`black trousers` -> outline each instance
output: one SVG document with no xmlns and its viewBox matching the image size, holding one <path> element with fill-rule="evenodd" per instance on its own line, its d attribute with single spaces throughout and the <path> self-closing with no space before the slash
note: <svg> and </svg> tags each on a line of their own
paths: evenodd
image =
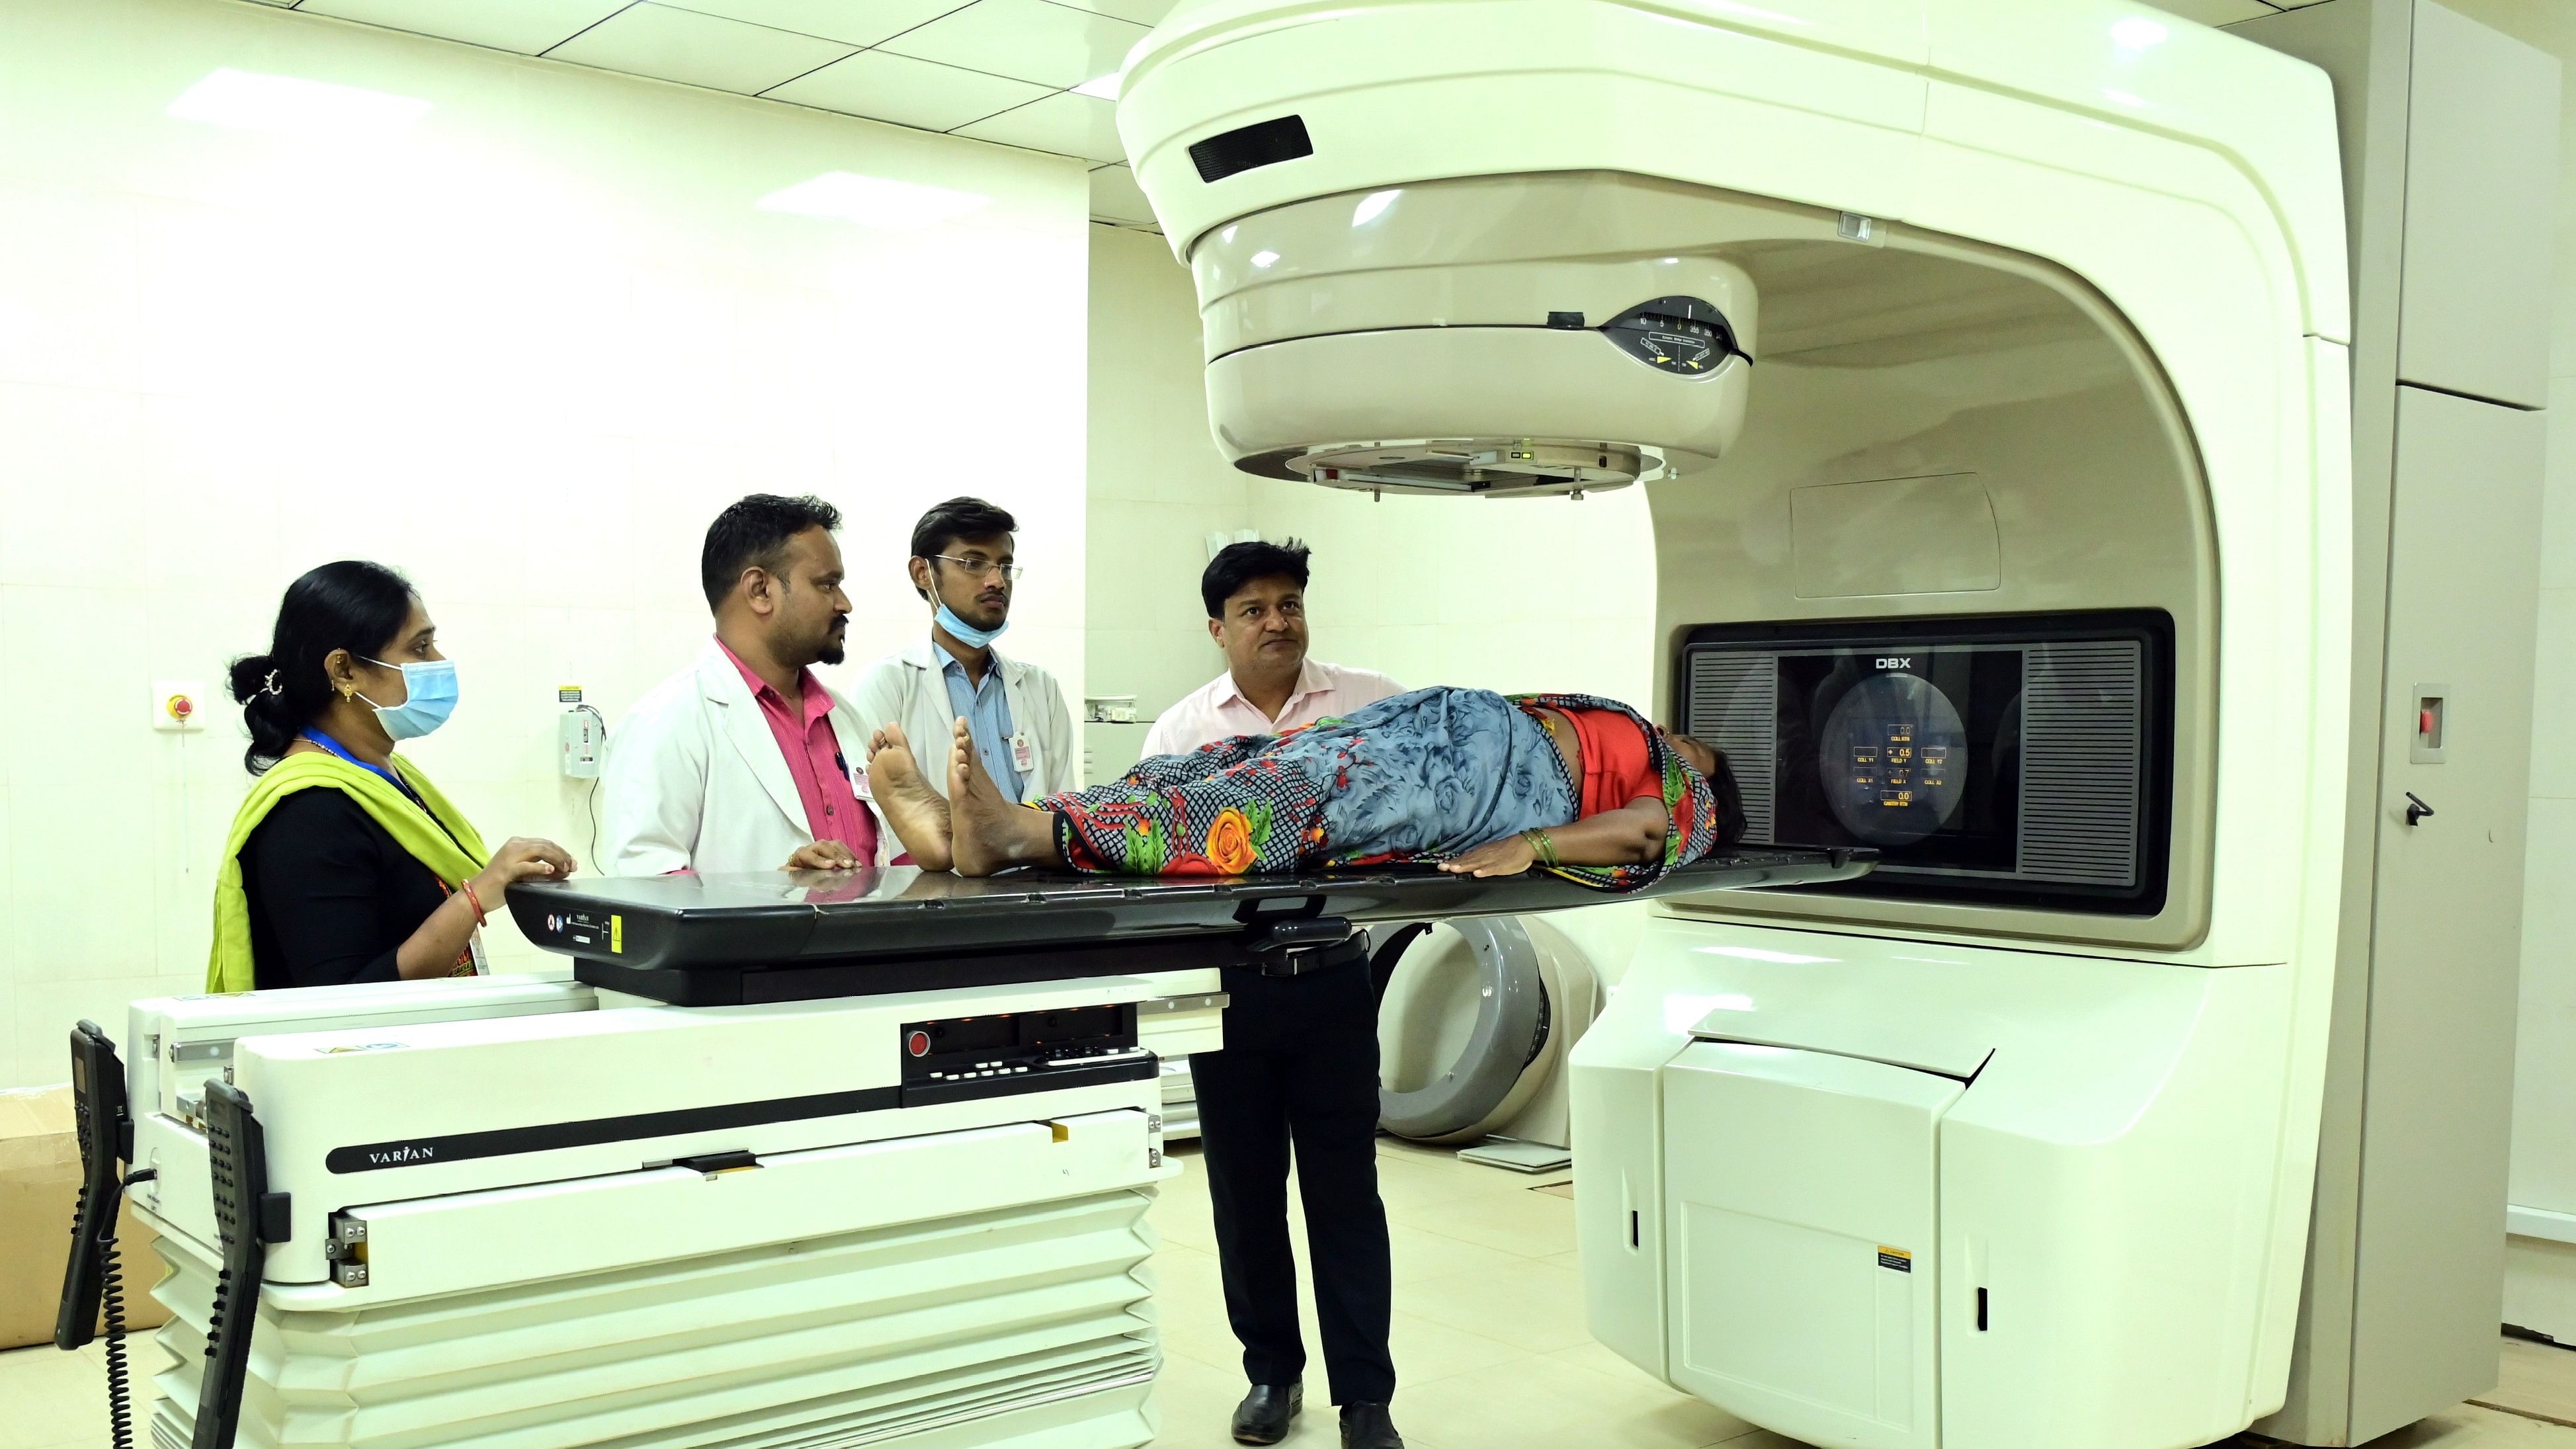
<svg viewBox="0 0 2576 1449">
<path fill-rule="evenodd" d="M 1389 1346 L 1391 1286 L 1389 1234 L 1374 1170 L 1379 1081 L 1374 991 L 1364 958 L 1303 976 L 1268 978 L 1247 967 L 1226 970 L 1225 1050 L 1191 1056 L 1227 1309 L 1252 1384 L 1284 1385 L 1299 1380 L 1305 1363 L 1286 1197 L 1292 1146 L 1307 1223 L 1307 1242 L 1332 1403 L 1390 1403 L 1396 1382 Z"/>
</svg>

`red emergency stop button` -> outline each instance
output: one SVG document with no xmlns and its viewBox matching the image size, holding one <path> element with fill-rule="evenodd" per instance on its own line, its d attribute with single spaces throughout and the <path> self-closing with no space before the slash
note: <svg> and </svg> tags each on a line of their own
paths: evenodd
<svg viewBox="0 0 2576 1449">
<path fill-rule="evenodd" d="M 908 1034 L 906 1045 L 909 1054 L 914 1057 L 921 1057 L 926 1055 L 930 1047 L 930 1038 L 927 1032 L 922 1030 L 914 1030 Z"/>
<path fill-rule="evenodd" d="M 2434 732 L 2435 724 L 2433 711 L 2429 709 L 2419 711 L 2418 734 L 2429 736 Z"/>
<path fill-rule="evenodd" d="M 172 719 L 183 723 L 194 714 L 194 705 L 191 698 L 185 695 L 172 695 L 166 702 L 166 710 Z"/>
</svg>

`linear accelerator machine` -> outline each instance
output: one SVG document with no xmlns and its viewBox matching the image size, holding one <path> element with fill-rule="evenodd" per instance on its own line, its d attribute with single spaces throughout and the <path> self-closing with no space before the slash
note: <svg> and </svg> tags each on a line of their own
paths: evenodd
<svg viewBox="0 0 2576 1449">
<path fill-rule="evenodd" d="M 1730 752 L 1757 839 L 1869 846 L 1878 869 L 1832 887 L 1669 898 L 1572 1062 L 1577 1218 L 1591 1332 L 1643 1369 L 1760 1425 L 1821 1446 L 2154 1449 L 2206 1444 L 2264 1420 L 2267 1431 L 2328 1445 L 2448 1406 L 2492 1373 L 2502 1176 L 2425 1081 L 2380 1075 L 2393 1016 L 2362 1037 L 2343 1016 L 2356 982 L 2507 981 L 2505 1024 L 2436 1055 L 2510 1059 L 2511 925 L 2451 915 L 2462 950 L 2391 950 L 2389 882 L 2490 907 L 2518 874 L 2536 468 L 2526 418 L 2453 418 L 2454 378 L 2395 367 L 2382 232 L 2409 180 L 2477 229 L 2519 202 L 2496 166 L 2407 130 L 2403 66 L 2346 145 L 2367 226 L 2348 233 L 2335 90 L 2311 63 L 2141 7 L 2104 0 L 1536 0 L 1188 0 L 1130 55 L 1118 118 L 1135 174 L 1199 292 L 1213 434 L 1244 472 L 1347 489 L 1502 499 L 1647 484 L 1658 564 L 1657 709 Z M 2317 1301 L 2301 1302 L 2331 1058 L 2337 1121 L 2360 1121 L 2363 1076 L 2388 1147 L 2449 1157 L 2357 1239 L 2346 1182 L 2319 1223 Z M 2514 323 L 2533 291 L 2450 324 L 2451 302 L 2524 273 L 2470 247 L 2410 272 L 2408 338 Z M 2397 0 L 2327 0 L 2367 56 L 2458 19 Z M 2351 244 L 2363 257 L 2367 464 L 2356 473 Z M 1579 590 L 1593 559 L 1495 559 L 1498 574 Z M 2475 85 L 2413 97 L 2456 122 Z M 2405 1322 L 2408 1291 L 2443 1294 L 2439 1311 Z M 2400 795 L 2440 791 L 2441 829 Z"/>
<path fill-rule="evenodd" d="M 161 1448 L 686 1446 L 1133 1447 L 1153 1437 L 1148 1395 L 1160 1362 L 1146 1213 L 1163 1178 L 1159 1058 L 1221 1046 L 1222 971 L 1350 947 L 1367 924 L 1550 910 L 1589 902 L 1591 892 L 1550 878 L 1466 882 L 1423 869 L 1160 883 L 1024 873 L 978 882 L 904 868 L 836 876 L 688 876 L 513 887 L 510 910 L 529 940 L 575 957 L 573 982 L 497 977 L 141 1001 L 130 1009 L 125 1061 L 92 1023 L 73 1033 L 74 1079 L 87 1176 L 56 1342 L 75 1348 L 118 1289 L 111 1253 L 121 1159 L 168 1270 L 153 1291 L 171 1310 L 149 1440 Z M 1668 889 L 1816 881 L 1865 872 L 1868 851 L 1763 849 L 1691 866 Z"/>
</svg>

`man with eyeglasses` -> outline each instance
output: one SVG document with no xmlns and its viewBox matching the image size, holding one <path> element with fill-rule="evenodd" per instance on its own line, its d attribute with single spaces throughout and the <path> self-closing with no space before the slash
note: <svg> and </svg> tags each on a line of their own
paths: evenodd
<svg viewBox="0 0 2576 1449">
<path fill-rule="evenodd" d="M 853 694 L 857 712 L 871 733 L 889 723 L 899 725 L 916 751 L 943 750 L 957 718 L 968 719 L 981 764 L 994 781 L 1017 800 L 1033 800 L 1076 787 L 1077 759 L 1069 710 L 1057 681 L 1039 666 L 1001 656 L 991 645 L 1006 628 L 1014 585 L 1021 572 L 1014 558 L 1015 519 L 1006 511 L 978 497 L 956 497 L 924 513 L 913 531 L 908 569 L 915 590 L 931 608 L 930 630 L 921 642 L 870 665 Z M 923 771 L 932 788 L 945 791 L 945 770 Z"/>
</svg>

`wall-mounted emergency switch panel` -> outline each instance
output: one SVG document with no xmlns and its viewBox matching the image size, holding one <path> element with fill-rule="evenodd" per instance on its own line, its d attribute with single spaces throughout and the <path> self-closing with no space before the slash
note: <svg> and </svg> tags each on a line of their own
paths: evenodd
<svg viewBox="0 0 2576 1449">
<path fill-rule="evenodd" d="M 2440 763 L 2444 761 L 2448 726 L 2447 710 L 2450 688 L 2442 684 L 2418 684 L 2410 691 L 2413 705 L 2408 723 L 2412 728 L 2409 757 L 2411 763 Z"/>
<path fill-rule="evenodd" d="M 203 683 L 191 681 L 158 681 L 151 686 L 151 720 L 153 729 L 174 732 L 201 732 L 205 728 L 204 711 L 210 704 Z"/>
</svg>

